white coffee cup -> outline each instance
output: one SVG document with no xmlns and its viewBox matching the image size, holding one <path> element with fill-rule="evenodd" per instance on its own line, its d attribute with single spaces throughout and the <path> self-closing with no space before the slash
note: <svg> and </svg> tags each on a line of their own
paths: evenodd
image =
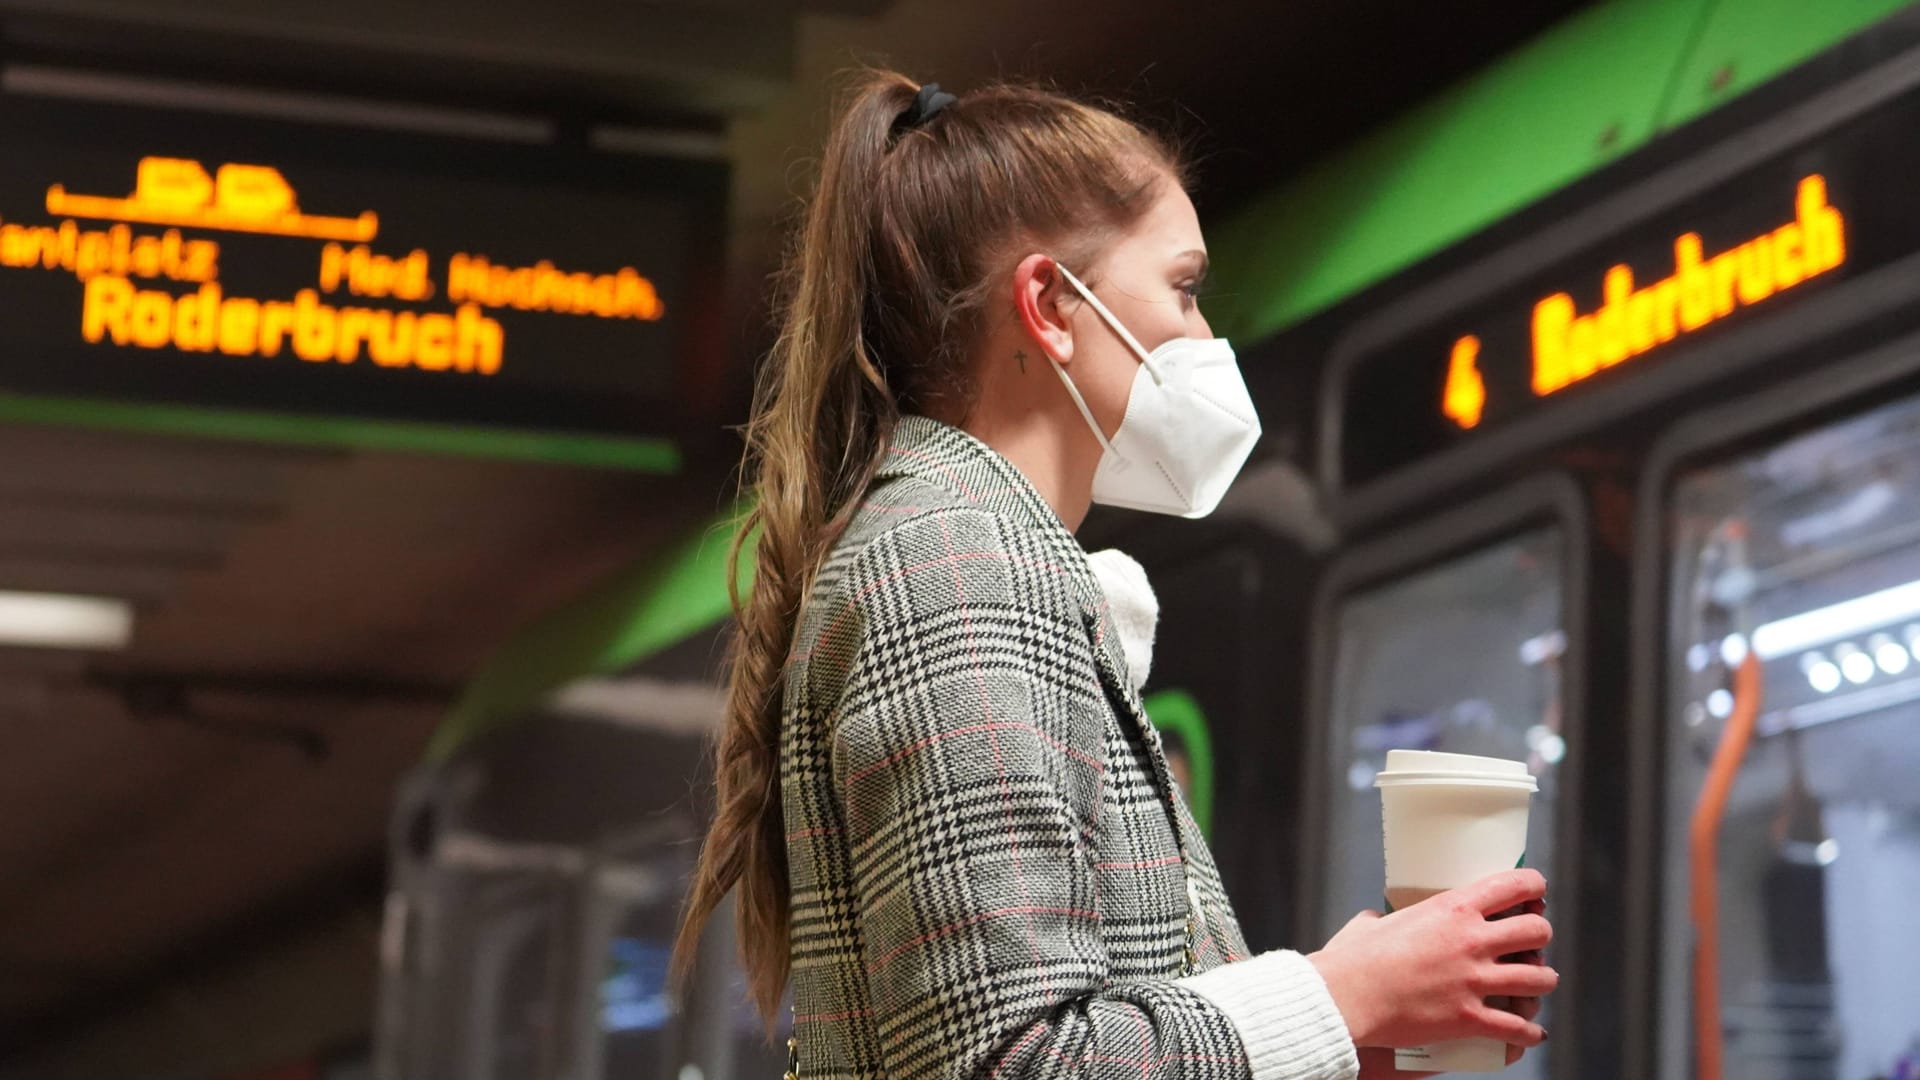
<svg viewBox="0 0 1920 1080">
<path fill-rule="evenodd" d="M 1443 891 L 1465 886 L 1487 875 L 1524 865 L 1530 797 L 1538 785 L 1522 761 L 1416 750 L 1390 750 L 1375 783 L 1382 795 L 1387 910 L 1404 908 Z M 1506 1068 L 1506 1044 L 1492 1038 L 1473 1038 L 1396 1050 L 1396 1067 L 1407 1071 L 1498 1072 Z"/>
</svg>

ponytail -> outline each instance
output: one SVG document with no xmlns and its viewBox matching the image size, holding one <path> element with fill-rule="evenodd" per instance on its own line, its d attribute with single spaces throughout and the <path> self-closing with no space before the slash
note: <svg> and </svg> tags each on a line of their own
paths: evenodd
<svg viewBox="0 0 1920 1080">
<path fill-rule="evenodd" d="M 783 671 L 801 604 L 820 560 L 840 534 L 868 484 L 898 414 L 897 403 L 866 345 L 861 315 L 870 277 L 868 213 L 860 203 L 881 167 L 892 121 L 916 91 L 908 79 L 876 77 L 859 90 L 826 144 L 817 187 L 781 273 L 780 332 L 761 370 L 745 435 L 755 500 L 734 541 L 728 574 L 737 624 L 730 650 L 726 721 L 715 751 L 716 814 L 702 848 L 675 947 L 675 979 L 685 985 L 703 926 L 729 889 L 738 887 L 737 915 L 751 998 L 771 1026 L 788 977 L 789 894 L 778 763 Z M 755 532 L 751 591 L 744 599 L 737 590 L 737 560 Z"/>
</svg>

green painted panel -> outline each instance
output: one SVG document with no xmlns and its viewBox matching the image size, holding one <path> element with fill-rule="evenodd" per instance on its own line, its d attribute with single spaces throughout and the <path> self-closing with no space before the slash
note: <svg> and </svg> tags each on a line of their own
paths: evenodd
<svg viewBox="0 0 1920 1080">
<path fill-rule="evenodd" d="M 1178 736 L 1185 748 L 1190 776 L 1185 792 L 1189 808 L 1205 836 L 1212 837 L 1213 798 L 1215 778 L 1210 726 L 1200 704 L 1187 690 L 1167 689 L 1146 696 L 1142 703 L 1146 709 L 1150 721 L 1158 730 Z"/>
<path fill-rule="evenodd" d="M 1671 75 L 1704 15 L 1706 0 L 1615 0 L 1566 21 L 1506 58 L 1324 163 L 1212 231 L 1210 251 L 1222 297 L 1209 304 L 1209 317 L 1229 337 L 1257 340 L 1479 230 L 1645 142 L 1654 131 Z"/>
<path fill-rule="evenodd" d="M 717 520 L 691 533 L 663 557 L 649 559 L 512 635 L 475 677 L 428 744 L 428 760 L 444 760 L 473 737 L 517 719 L 547 695 L 573 679 L 619 671 L 724 619 L 732 612 L 726 573 L 729 548 L 745 507 L 737 506 Z M 741 555 L 739 589 L 749 588 L 753 551 L 750 538 Z"/>
<path fill-rule="evenodd" d="M 59 425 L 141 433 L 510 460 L 659 473 L 677 472 L 683 463 L 677 446 L 669 440 L 654 438 L 622 439 L 566 433 L 543 433 L 341 418 L 322 418 L 266 413 L 0 394 L 0 422 Z"/>
<path fill-rule="evenodd" d="M 1911 0 L 1612 0 L 1561 24 L 1504 59 L 1210 229 L 1215 278 L 1222 291 L 1207 307 L 1215 327 L 1229 337 L 1256 341 L 1377 283 L 1597 169 L 1651 139 L 1735 98 L 1903 7 Z"/>
<path fill-rule="evenodd" d="M 1663 120 L 1663 127 L 1676 127 L 1724 104 L 1811 57 L 1865 27 L 1910 4 L 1910 0 L 1719 0 L 1698 36 L 1698 44 L 1677 73 L 1671 106 Z"/>
</svg>

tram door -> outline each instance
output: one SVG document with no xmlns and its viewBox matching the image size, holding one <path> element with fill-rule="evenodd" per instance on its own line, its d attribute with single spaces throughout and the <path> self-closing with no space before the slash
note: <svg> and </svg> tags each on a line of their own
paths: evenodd
<svg viewBox="0 0 1920 1080">
<path fill-rule="evenodd" d="M 1920 787 L 1920 397 L 1895 403 L 1684 468 L 1665 489 L 1666 585 L 1664 706 L 1665 771 L 1663 1001 L 1692 1001 L 1693 1011 L 1663 1009 L 1663 1074 L 1767 1080 L 1859 1080 L 1920 1076 L 1920 1006 L 1913 995 L 1920 966 Z"/>
<path fill-rule="evenodd" d="M 779 1075 L 787 1055 L 768 1041 L 750 1007 L 735 956 L 731 905 L 718 913 L 702 943 L 697 975 L 683 1001 L 668 990 L 670 951 L 700 835 L 686 780 L 698 775 L 704 739 L 660 721 L 670 706 L 653 704 L 678 692 L 705 716 L 711 691 L 637 680 L 582 680 L 579 701 L 618 700 L 622 712 L 598 715 L 587 706 L 539 713 L 464 747 L 448 760 L 425 765 L 411 778 L 394 812 L 391 846 L 392 887 L 384 932 L 376 1063 L 380 1080 L 612 1080 L 629 1077 L 716 1080 Z"/>
<path fill-rule="evenodd" d="M 1320 840 L 1310 862 L 1323 875 L 1310 940 L 1324 941 L 1358 910 L 1382 906 L 1384 883 L 1379 792 L 1372 785 L 1389 749 L 1435 750 L 1525 760 L 1540 785 L 1529 820 L 1527 863 L 1552 876 L 1560 795 L 1558 778 L 1568 751 L 1564 669 L 1567 662 L 1571 529 L 1523 507 L 1524 520 L 1495 533 L 1460 539 L 1506 511 L 1491 508 L 1475 509 L 1416 535 L 1357 552 L 1334 570 L 1320 605 L 1319 751 L 1313 757 L 1321 818 L 1313 829 Z M 1529 1054 L 1511 1075 L 1532 1080 L 1549 1076 L 1548 1047 Z"/>
</svg>

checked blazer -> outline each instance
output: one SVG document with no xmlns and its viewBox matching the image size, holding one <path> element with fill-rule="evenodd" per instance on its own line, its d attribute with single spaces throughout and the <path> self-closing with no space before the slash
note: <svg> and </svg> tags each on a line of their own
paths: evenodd
<svg viewBox="0 0 1920 1080">
<path fill-rule="evenodd" d="M 801 1080 L 1058 1076 L 1121 1080 L 1335 1078 L 1353 1075 L 1352 1047 L 1318 977 L 1293 953 L 1248 990 L 1247 946 L 1206 844 L 1179 793 L 1127 672 L 1121 644 L 1083 550 L 1023 474 L 972 435 L 922 416 L 902 417 L 871 490 L 821 569 L 803 607 L 784 683 L 780 778 L 789 863 L 794 1024 Z M 1229 965 L 1238 981 L 1204 973 Z"/>
</svg>

